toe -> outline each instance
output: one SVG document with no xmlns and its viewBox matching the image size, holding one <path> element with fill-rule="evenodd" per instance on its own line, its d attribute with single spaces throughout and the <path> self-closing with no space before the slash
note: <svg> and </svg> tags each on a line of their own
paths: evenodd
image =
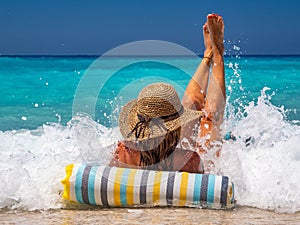
<svg viewBox="0 0 300 225">
<path fill-rule="evenodd" d="M 207 17 L 208 20 L 213 19 L 216 17 L 215 14 L 208 14 Z"/>
<path fill-rule="evenodd" d="M 214 19 L 218 18 L 218 15 L 213 13 L 212 14 L 208 14 L 207 17 L 207 19 Z"/>
<path fill-rule="evenodd" d="M 203 26 L 203 31 L 206 33 L 210 32 L 208 30 L 208 26 L 206 22 Z"/>
</svg>

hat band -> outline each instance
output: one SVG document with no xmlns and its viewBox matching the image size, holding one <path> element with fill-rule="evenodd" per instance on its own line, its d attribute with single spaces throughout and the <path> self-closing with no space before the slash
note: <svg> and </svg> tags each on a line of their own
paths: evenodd
<svg viewBox="0 0 300 225">
<path fill-rule="evenodd" d="M 137 139 L 140 138 L 141 133 L 143 139 L 145 135 L 145 131 L 148 126 L 149 129 L 150 121 L 152 122 L 161 129 L 168 131 L 168 127 L 167 129 L 164 124 L 161 120 L 162 120 L 165 122 L 176 119 L 183 113 L 184 109 L 184 108 L 181 104 L 181 106 L 180 110 L 172 114 L 164 116 L 158 117 L 153 117 L 153 118 L 139 114 L 138 112 L 137 115 L 139 122 L 137 122 L 135 126 L 127 136 L 128 137 L 132 135 L 134 132 L 136 140 Z M 151 128 L 151 133 L 153 132 Z M 150 136 L 150 132 L 149 135 L 147 136 Z"/>
</svg>

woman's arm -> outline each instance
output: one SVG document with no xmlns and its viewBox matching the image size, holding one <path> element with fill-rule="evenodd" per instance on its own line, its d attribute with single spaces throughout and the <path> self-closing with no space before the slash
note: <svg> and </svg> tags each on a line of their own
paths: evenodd
<svg viewBox="0 0 300 225">
<path fill-rule="evenodd" d="M 126 147 L 122 142 L 118 142 L 117 148 L 116 149 L 113 155 L 113 158 L 109 164 L 109 166 L 112 166 L 126 168 L 139 168 L 140 156 L 139 152 L 134 150 L 132 150 Z"/>
</svg>

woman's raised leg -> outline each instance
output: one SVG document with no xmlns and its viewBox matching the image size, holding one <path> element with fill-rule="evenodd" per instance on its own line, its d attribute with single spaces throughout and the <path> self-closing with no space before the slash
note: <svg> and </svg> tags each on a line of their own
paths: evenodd
<svg viewBox="0 0 300 225">
<path fill-rule="evenodd" d="M 210 62 L 212 58 L 212 44 L 209 33 L 207 24 L 206 22 L 203 26 L 203 33 L 205 49 L 203 58 L 192 78 L 189 83 L 184 94 L 182 101 L 183 106 L 190 109 L 199 110 L 199 111 L 203 109 L 204 107 L 207 89 L 209 75 L 210 67 Z"/>
<path fill-rule="evenodd" d="M 224 61 L 223 57 L 224 51 L 224 46 L 223 42 L 224 38 L 224 25 L 222 17 L 215 14 L 209 14 L 207 17 L 207 21 L 210 37 L 212 41 L 213 63 L 212 68 L 212 72 L 209 83 L 204 109 L 206 116 L 202 117 L 200 122 L 200 126 L 199 137 L 205 137 L 206 141 L 206 146 L 210 147 L 212 141 L 221 139 L 220 132 L 220 125 L 222 124 L 223 120 L 224 113 L 226 101 L 225 78 L 224 77 Z"/>
<path fill-rule="evenodd" d="M 205 46 L 204 56 L 187 87 L 182 100 L 182 105 L 187 108 L 200 111 L 204 108 L 209 76 L 212 56 L 212 44 L 209 33 L 207 22 L 203 26 L 204 47 Z M 183 126 L 182 131 L 183 137 L 187 138 L 190 144 L 194 147 L 196 143 L 195 140 L 198 135 L 198 131 L 199 121 L 193 121 Z"/>
</svg>

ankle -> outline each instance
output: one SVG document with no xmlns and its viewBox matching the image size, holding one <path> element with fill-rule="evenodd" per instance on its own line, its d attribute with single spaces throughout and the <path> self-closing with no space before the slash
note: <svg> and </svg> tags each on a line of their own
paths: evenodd
<svg viewBox="0 0 300 225">
<path fill-rule="evenodd" d="M 218 55 L 222 57 L 223 57 L 224 53 L 224 45 L 222 44 L 218 46 L 213 46 L 212 51 L 212 52 L 214 56 L 218 56 Z"/>
<path fill-rule="evenodd" d="M 204 52 L 203 58 L 202 61 L 203 62 L 209 67 L 210 67 L 212 62 L 213 56 L 213 54 L 212 49 L 206 49 Z"/>
<path fill-rule="evenodd" d="M 221 48 L 215 47 L 214 46 L 212 50 L 214 61 L 224 60 L 223 59 L 223 54 L 224 50 Z"/>
<path fill-rule="evenodd" d="M 211 48 L 206 48 L 203 55 L 204 55 L 204 57 L 212 58 L 213 52 L 212 48 L 210 47 Z"/>
</svg>

